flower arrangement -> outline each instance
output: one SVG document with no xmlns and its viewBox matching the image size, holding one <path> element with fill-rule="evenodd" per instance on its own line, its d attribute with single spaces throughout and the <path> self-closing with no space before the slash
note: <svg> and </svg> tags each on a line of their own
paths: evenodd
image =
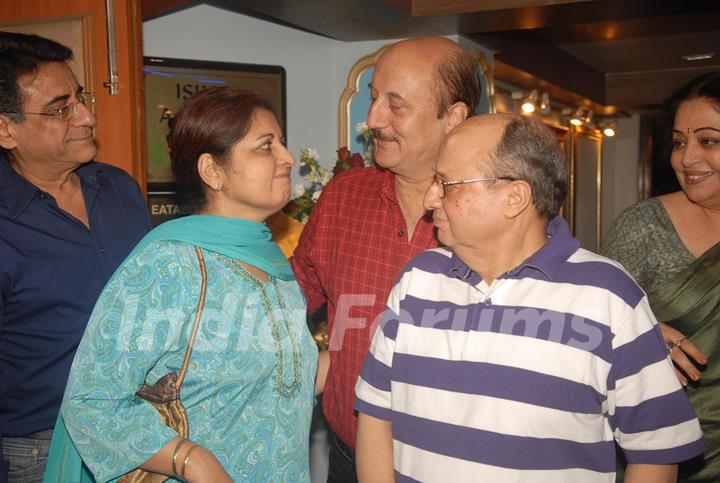
<svg viewBox="0 0 720 483">
<path fill-rule="evenodd" d="M 331 171 L 318 163 L 319 154 L 314 148 L 305 148 L 301 150 L 299 161 L 299 173 L 303 178 L 304 182 L 297 184 L 293 190 L 294 198 L 287 204 L 283 210 L 286 214 L 303 223 L 306 222 L 322 191 L 334 175 L 346 170 L 358 167 L 366 167 L 374 164 L 374 145 L 372 141 L 372 131 L 368 128 L 366 123 L 362 122 L 356 125 L 356 131 L 363 144 L 363 153 L 351 153 L 347 147 L 342 147 L 337 150 L 337 158 L 334 166 Z"/>
</svg>

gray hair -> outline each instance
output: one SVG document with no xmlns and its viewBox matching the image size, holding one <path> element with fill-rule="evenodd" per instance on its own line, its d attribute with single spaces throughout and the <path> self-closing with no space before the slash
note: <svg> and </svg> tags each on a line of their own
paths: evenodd
<svg viewBox="0 0 720 483">
<path fill-rule="evenodd" d="M 451 105 L 457 102 L 464 102 L 468 108 L 468 117 L 472 117 L 481 97 L 481 88 L 476 69 L 476 64 L 472 55 L 459 45 L 455 44 L 446 57 L 437 63 L 435 75 L 438 81 L 437 89 L 437 116 L 440 120 L 446 113 Z"/>
<path fill-rule="evenodd" d="M 565 157 L 553 132 L 541 122 L 525 116 L 513 116 L 506 126 L 502 137 L 491 156 L 491 164 L 495 172 L 492 176 L 513 178 L 525 181 L 530 184 L 532 192 L 532 201 L 539 215 L 549 220 L 557 216 L 567 196 L 568 184 L 568 169 Z"/>
</svg>

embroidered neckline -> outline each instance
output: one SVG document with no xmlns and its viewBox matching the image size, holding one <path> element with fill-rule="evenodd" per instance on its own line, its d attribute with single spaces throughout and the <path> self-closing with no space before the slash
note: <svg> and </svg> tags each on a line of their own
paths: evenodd
<svg viewBox="0 0 720 483">
<path fill-rule="evenodd" d="M 275 392 L 283 398 L 292 398 L 298 391 L 301 384 L 300 377 L 300 356 L 297 342 L 294 337 L 287 319 L 287 310 L 283 298 L 277 285 L 277 278 L 269 274 L 268 282 L 274 288 L 283 324 L 278 323 L 271 305 L 271 301 L 266 289 L 267 283 L 264 283 L 251 273 L 236 260 L 217 254 L 222 262 L 247 281 L 257 290 L 260 295 L 265 314 L 270 322 L 271 332 L 276 348 L 277 369 L 275 379 Z M 285 366 L 286 353 L 283 349 L 281 330 L 281 325 L 284 327 L 292 347 L 291 355 L 292 375 L 290 383 L 286 383 Z"/>
</svg>

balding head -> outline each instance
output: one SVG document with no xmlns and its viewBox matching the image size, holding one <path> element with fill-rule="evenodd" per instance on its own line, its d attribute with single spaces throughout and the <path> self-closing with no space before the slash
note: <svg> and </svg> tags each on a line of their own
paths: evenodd
<svg viewBox="0 0 720 483">
<path fill-rule="evenodd" d="M 507 124 L 515 117 L 511 114 L 505 113 L 477 116 L 467 119 L 450 132 L 445 144 L 472 154 L 478 161 L 486 159 L 492 155 L 500 142 L 505 131 Z"/>
<path fill-rule="evenodd" d="M 429 79 L 434 93 L 437 106 L 437 117 L 441 118 L 453 103 L 462 102 L 467 106 L 469 115 L 473 113 L 480 99 L 480 85 L 475 68 L 475 61 L 467 51 L 455 42 L 443 37 L 419 37 L 398 42 L 390 47 L 381 56 L 377 63 L 403 61 L 412 63 L 418 71 L 426 71 L 431 75 Z"/>
<path fill-rule="evenodd" d="M 431 178 L 433 165 L 442 141 L 454 127 L 468 117 L 470 105 L 477 101 L 477 95 L 467 101 L 461 99 L 456 101 L 457 96 L 445 88 L 445 80 L 454 76 L 445 74 L 441 76 L 442 66 L 458 55 L 467 55 L 461 47 L 447 39 L 435 37 L 424 37 L 397 43 L 383 53 L 376 64 L 370 86 L 371 92 L 371 103 L 367 119 L 368 128 L 372 129 L 375 143 L 375 160 L 381 166 L 397 174 L 421 183 L 427 183 Z M 474 68 L 471 64 L 466 74 L 474 78 Z M 448 99 L 453 99 L 452 103 L 446 106 Z"/>
<path fill-rule="evenodd" d="M 449 135 L 446 145 L 457 151 L 467 150 L 472 153 L 483 176 L 524 180 L 530 185 L 532 192 L 532 201 L 538 214 L 544 218 L 551 219 L 557 215 L 566 198 L 568 178 L 567 162 L 554 134 L 541 122 L 530 117 L 512 114 L 491 114 L 471 118 L 458 125 Z"/>
</svg>

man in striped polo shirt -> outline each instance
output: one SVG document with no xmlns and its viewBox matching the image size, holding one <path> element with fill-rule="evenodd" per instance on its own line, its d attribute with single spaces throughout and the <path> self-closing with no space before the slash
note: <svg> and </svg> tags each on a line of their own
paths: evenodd
<svg viewBox="0 0 720 483">
<path fill-rule="evenodd" d="M 645 295 L 619 264 L 580 248 L 559 213 L 567 192 L 567 165 L 553 134 L 539 122 L 526 117 L 506 114 L 474 117 L 452 130 L 437 160 L 435 181 L 425 195 L 425 207 L 432 211 L 440 242 L 447 248 L 430 249 L 415 257 L 401 274 L 389 298 L 385 318 L 376 332 L 356 389 L 358 417 L 357 460 L 359 481 L 375 481 L 596 482 L 615 482 L 615 441 L 623 449 L 628 463 L 624 482 L 675 482 L 678 462 L 703 453 L 702 436 L 698 421 L 676 377 Z"/>
</svg>

